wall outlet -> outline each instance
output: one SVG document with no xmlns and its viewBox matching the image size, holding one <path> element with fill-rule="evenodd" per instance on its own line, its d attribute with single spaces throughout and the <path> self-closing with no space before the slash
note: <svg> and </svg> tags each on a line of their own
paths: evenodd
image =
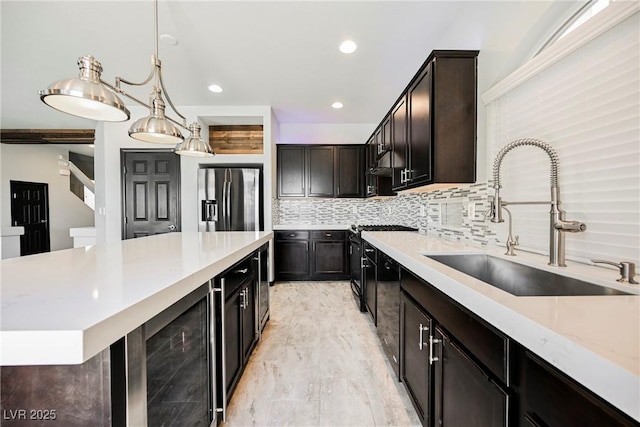
<svg viewBox="0 0 640 427">
<path fill-rule="evenodd" d="M 468 205 L 467 213 L 468 217 L 469 220 L 473 221 L 475 217 L 476 207 L 476 203 L 470 202 Z"/>
</svg>

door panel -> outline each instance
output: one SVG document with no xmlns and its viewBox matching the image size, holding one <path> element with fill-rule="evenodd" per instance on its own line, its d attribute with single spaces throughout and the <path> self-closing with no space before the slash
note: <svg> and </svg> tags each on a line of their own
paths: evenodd
<svg viewBox="0 0 640 427">
<path fill-rule="evenodd" d="M 431 101 L 431 88 L 432 80 L 431 67 L 427 66 L 417 81 L 413 84 L 408 93 L 409 105 L 409 123 L 408 127 L 411 152 L 410 157 L 411 181 L 414 183 L 426 183 L 432 180 L 431 168 L 432 162 L 432 144 L 431 113 L 430 109 Z"/>
<path fill-rule="evenodd" d="M 307 197 L 334 197 L 334 191 L 335 187 L 334 182 L 334 146 L 320 146 L 318 147 L 307 147 L 307 162 L 308 174 Z"/>
<path fill-rule="evenodd" d="M 122 150 L 122 164 L 124 168 L 123 198 L 124 202 L 123 234 L 125 239 L 172 232 L 180 230 L 180 180 L 179 158 L 172 150 L 129 151 Z"/>
<path fill-rule="evenodd" d="M 24 235 L 20 236 L 20 252 L 21 256 L 34 254 L 50 251 L 49 219 L 48 216 L 49 209 L 48 202 L 48 184 L 17 181 L 10 181 L 10 188 L 12 196 L 11 201 L 11 221 L 13 226 L 23 226 L 25 230 Z"/>
<path fill-rule="evenodd" d="M 429 338 L 432 328 L 432 320 L 427 316 L 410 300 L 402 293 L 401 300 L 401 378 L 425 427 L 430 425 L 431 412 L 430 408 L 431 370 L 429 362 Z"/>
<path fill-rule="evenodd" d="M 465 353 L 460 347 L 451 341 L 438 326 L 435 336 L 439 341 L 435 352 L 438 356 L 438 360 L 435 364 L 436 368 L 435 381 L 436 397 L 435 414 L 438 425 L 445 427 L 452 426 L 485 427 L 498 427 L 507 425 L 507 394 L 496 385 Z"/>
</svg>

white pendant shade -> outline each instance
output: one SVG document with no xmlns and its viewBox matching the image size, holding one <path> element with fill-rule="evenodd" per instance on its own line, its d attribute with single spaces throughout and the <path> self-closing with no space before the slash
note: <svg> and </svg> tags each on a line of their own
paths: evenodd
<svg viewBox="0 0 640 427">
<path fill-rule="evenodd" d="M 176 126 L 164 117 L 157 117 L 150 115 L 139 119 L 133 123 L 128 132 L 130 137 L 141 141 L 165 144 L 176 144 L 182 142 L 184 138 Z"/>
<path fill-rule="evenodd" d="M 191 135 L 181 143 L 176 146 L 175 153 L 181 155 L 195 157 L 210 157 L 215 155 L 215 154 L 208 143 L 201 139 L 200 133 L 201 127 L 196 123 L 192 123 L 189 127 Z"/>
<path fill-rule="evenodd" d="M 155 87 L 151 97 L 152 110 L 150 115 L 139 119 L 133 123 L 128 132 L 130 137 L 141 141 L 164 144 L 176 144 L 182 142 L 184 138 L 179 130 L 165 115 L 165 105 L 160 96 L 159 90 Z"/>
<path fill-rule="evenodd" d="M 56 81 L 46 89 L 39 92 L 42 101 L 48 105 L 60 111 L 80 117 L 100 121 L 127 121 L 130 117 L 130 112 L 118 96 L 100 82 L 100 76 L 102 69 L 100 63 L 91 56 L 84 56 L 78 59 L 78 64 L 80 71 L 79 77 Z"/>
</svg>

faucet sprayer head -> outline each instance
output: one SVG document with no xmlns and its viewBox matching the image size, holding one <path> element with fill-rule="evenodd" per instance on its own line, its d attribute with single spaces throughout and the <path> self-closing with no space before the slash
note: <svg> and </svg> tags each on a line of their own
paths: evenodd
<svg viewBox="0 0 640 427">
<path fill-rule="evenodd" d="M 499 223 L 504 222 L 502 215 L 502 211 L 501 198 L 496 190 L 496 196 L 490 196 L 490 208 L 488 214 L 490 221 L 495 223 Z"/>
</svg>

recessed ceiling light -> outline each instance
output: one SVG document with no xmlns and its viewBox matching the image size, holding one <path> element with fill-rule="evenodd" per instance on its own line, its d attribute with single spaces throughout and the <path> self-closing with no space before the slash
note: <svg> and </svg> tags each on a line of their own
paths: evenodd
<svg viewBox="0 0 640 427">
<path fill-rule="evenodd" d="M 338 102 L 334 102 L 331 106 L 335 109 L 339 109 L 343 108 L 343 104 L 341 102 L 337 101 Z"/>
<path fill-rule="evenodd" d="M 342 53 L 349 54 L 354 52 L 357 48 L 357 46 L 355 42 L 351 40 L 345 40 L 340 44 L 339 49 Z"/>
<path fill-rule="evenodd" d="M 159 41 L 165 45 L 174 46 L 178 44 L 178 40 L 173 36 L 169 34 L 163 34 L 159 36 Z"/>
<path fill-rule="evenodd" d="M 213 84 L 209 86 L 208 87 L 208 88 L 211 92 L 218 93 L 222 92 L 223 90 L 219 85 Z"/>
</svg>

